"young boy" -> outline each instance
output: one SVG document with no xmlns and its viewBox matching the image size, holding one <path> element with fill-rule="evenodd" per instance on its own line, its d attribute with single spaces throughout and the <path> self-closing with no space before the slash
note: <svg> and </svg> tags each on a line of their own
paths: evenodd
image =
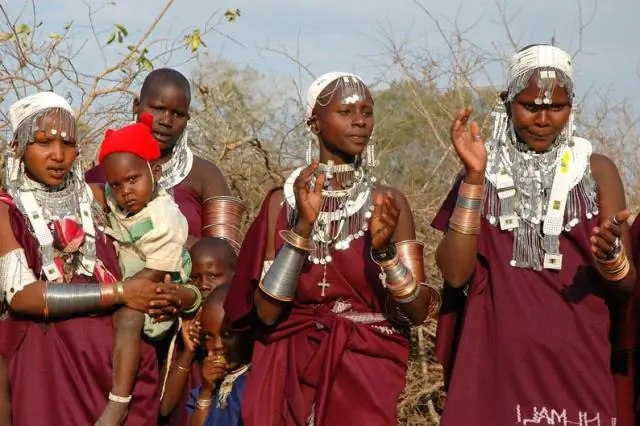
<svg viewBox="0 0 640 426">
<path fill-rule="evenodd" d="M 114 239 L 122 272 L 124 278 L 143 276 L 153 280 L 162 280 L 166 273 L 171 274 L 175 281 L 186 283 L 190 272 L 190 257 L 184 246 L 187 240 L 188 226 L 186 220 L 169 194 L 155 185 L 161 173 L 161 166 L 155 162 L 160 156 L 158 144 L 152 133 L 152 115 L 142 114 L 139 122 L 116 131 L 107 130 L 99 155 L 99 163 L 103 166 L 107 184 L 102 192 L 93 188 L 108 214 L 107 233 Z M 116 337 L 113 361 L 114 365 L 114 381 L 108 404 L 97 424 L 101 426 L 121 425 L 124 421 L 139 363 L 141 330 L 151 339 L 162 339 L 173 325 L 173 321 L 156 322 L 148 315 L 126 308 L 120 308 L 114 316 Z M 183 290 L 188 292 L 183 300 L 196 300 L 184 313 L 193 313 L 199 308 L 200 294 L 195 286 L 185 285 Z"/>
<path fill-rule="evenodd" d="M 190 426 L 242 426 L 241 411 L 242 396 L 247 377 L 249 373 L 253 346 L 253 333 L 249 330 L 238 332 L 232 330 L 224 320 L 225 314 L 223 306 L 230 284 L 223 284 L 213 290 L 209 297 L 204 303 L 201 314 L 202 332 L 201 337 L 208 355 L 204 361 L 202 371 L 203 385 L 193 390 L 188 406 L 193 411 Z"/>
<path fill-rule="evenodd" d="M 177 358 L 173 363 L 166 382 L 165 392 L 162 402 L 160 413 L 163 417 L 171 416 L 172 424 L 186 424 L 189 415 L 186 409 L 186 404 L 189 398 L 191 387 L 201 382 L 201 376 L 199 368 L 191 369 L 195 366 L 194 361 L 202 362 L 206 354 L 199 350 L 201 323 L 199 314 L 196 318 L 184 321 L 182 325 L 182 345 Z M 204 237 L 192 246 L 190 251 L 192 263 L 191 276 L 192 283 L 197 286 L 202 295 L 202 299 L 206 300 L 214 289 L 225 283 L 231 282 L 234 274 L 237 258 L 232 246 L 226 240 L 216 237 Z"/>
<path fill-rule="evenodd" d="M 192 246 L 190 251 L 191 255 L 192 263 L 191 279 L 193 283 L 200 290 L 203 299 L 206 299 L 213 289 L 218 286 L 225 283 L 231 282 L 235 269 L 237 258 L 233 248 L 226 240 L 216 237 L 204 237 Z"/>
</svg>

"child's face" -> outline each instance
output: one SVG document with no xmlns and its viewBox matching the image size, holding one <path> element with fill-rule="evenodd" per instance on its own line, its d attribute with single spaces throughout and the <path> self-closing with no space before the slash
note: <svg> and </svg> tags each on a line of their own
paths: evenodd
<svg viewBox="0 0 640 426">
<path fill-rule="evenodd" d="M 233 271 L 225 260 L 219 249 L 208 253 L 196 253 L 196 256 L 192 257 L 192 269 L 190 277 L 194 284 L 200 291 L 204 300 L 217 286 L 226 283 L 231 282 Z"/>
<path fill-rule="evenodd" d="M 227 369 L 232 370 L 244 362 L 249 361 L 245 355 L 245 351 L 242 343 L 245 338 L 242 333 L 233 331 L 224 320 L 224 311 L 221 304 L 214 307 L 203 310 L 201 319 L 202 329 L 202 341 L 207 352 L 212 351 L 215 353 L 224 353 L 227 361 Z"/>
<path fill-rule="evenodd" d="M 145 207 L 153 197 L 155 185 L 154 182 L 159 178 L 161 166 L 157 165 L 150 168 L 149 164 L 144 160 L 136 155 L 129 153 L 114 153 L 105 157 L 103 164 L 104 171 L 107 182 L 112 189 L 112 193 L 118 207 L 124 211 L 131 213 L 137 213 Z"/>
</svg>

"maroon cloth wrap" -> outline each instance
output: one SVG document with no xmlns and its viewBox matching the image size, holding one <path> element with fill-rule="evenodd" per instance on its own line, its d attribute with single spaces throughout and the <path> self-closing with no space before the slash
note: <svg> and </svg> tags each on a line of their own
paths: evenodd
<svg viewBox="0 0 640 426">
<path fill-rule="evenodd" d="M 349 320 L 334 313 L 332 308 L 337 301 L 350 304 L 354 311 L 365 313 L 381 313 L 387 293 L 378 277 L 379 269 L 369 258 L 370 235 L 363 238 L 355 240 L 348 251 L 333 251 L 333 260 L 327 270 L 327 280 L 330 284 L 323 299 L 318 283 L 323 277 L 323 268 L 319 265 L 308 265 L 301 275 L 295 299 L 276 326 L 260 334 L 255 346 L 251 372 L 244 391 L 242 415 L 245 426 L 305 425 L 315 405 L 314 424 L 320 426 L 344 424 L 396 425 L 397 399 L 404 387 L 410 341 L 404 335 L 392 330 L 389 321 L 380 322 L 382 329 Z M 253 302 L 253 293 L 261 277 L 267 243 L 268 211 L 268 200 L 272 191 L 265 201 L 259 214 L 250 227 L 240 252 L 235 275 L 225 303 L 226 316 L 235 327 L 242 328 L 256 324 Z M 276 230 L 286 229 L 286 209 L 282 208 L 276 224 Z M 275 245 L 277 250 L 284 243 L 277 231 Z"/>
<path fill-rule="evenodd" d="M 448 393 L 441 426 L 469 426 L 535 424 L 591 424 L 629 426 L 635 424 L 632 406 L 633 383 L 630 351 L 637 347 L 637 339 L 628 332 L 635 321 L 623 315 L 628 309 L 626 302 L 614 302 L 605 297 L 605 282 L 596 270 L 589 239 L 593 228 L 600 219 L 583 217 L 580 223 L 569 232 L 563 232 L 560 238 L 563 266 L 561 271 L 536 271 L 510 266 L 513 237 L 512 232 L 502 232 L 483 219 L 478 244 L 478 259 L 467 297 L 462 291 L 445 285 L 436 345 L 436 355 L 443 365 Z M 459 178 L 431 225 L 445 232 L 455 207 L 460 182 Z"/>
<path fill-rule="evenodd" d="M 112 387 L 112 357 L 114 346 L 114 332 L 111 312 L 100 316 L 84 317 L 46 322 L 12 316 L 0 322 L 0 352 L 8 364 L 12 393 L 13 426 L 85 426 L 94 424 L 107 404 L 108 394 Z M 149 345 L 143 342 L 140 366 L 126 423 L 127 426 L 146 426 L 155 424 L 159 408 L 158 381 L 158 368 L 154 349 Z M 11 226 L 18 242 L 24 249 L 28 263 L 36 275 L 40 274 L 41 262 L 38 242 L 30 233 L 24 216 L 12 205 L 10 211 Z M 119 280 L 120 273 L 113 245 L 100 233 L 96 238 L 97 256 Z M 72 283 L 97 282 L 95 278 L 74 276 Z"/>
</svg>

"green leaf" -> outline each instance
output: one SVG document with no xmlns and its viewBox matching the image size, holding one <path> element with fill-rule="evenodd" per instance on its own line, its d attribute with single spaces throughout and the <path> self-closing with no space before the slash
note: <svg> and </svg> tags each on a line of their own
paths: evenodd
<svg viewBox="0 0 640 426">
<path fill-rule="evenodd" d="M 5 41 L 6 41 L 10 40 L 14 38 L 14 34 L 12 33 L 0 33 L 0 42 Z"/>
<path fill-rule="evenodd" d="M 72 27 L 73 21 L 72 21 L 68 22 L 68 23 L 64 25 L 63 29 L 66 31 L 67 31 Z"/>
<path fill-rule="evenodd" d="M 199 37 L 192 37 L 190 41 L 191 50 L 192 52 L 196 52 L 198 50 L 201 41 Z"/>
<path fill-rule="evenodd" d="M 127 48 L 129 51 L 133 51 L 135 50 L 135 46 L 133 45 L 128 45 Z"/>
<path fill-rule="evenodd" d="M 62 38 L 62 36 L 60 34 L 56 33 L 52 33 L 51 35 L 50 33 L 50 38 L 56 40 L 61 40 Z"/>
<path fill-rule="evenodd" d="M 121 34 L 125 37 L 129 36 L 128 35 L 128 31 L 125 26 L 124 26 L 121 24 L 115 24 L 116 27 Z"/>
<path fill-rule="evenodd" d="M 122 43 L 123 41 L 123 37 L 121 32 L 119 32 L 118 31 L 117 36 L 118 43 Z"/>
<path fill-rule="evenodd" d="M 228 9 L 224 14 L 224 15 L 228 22 L 234 22 L 239 16 L 240 18 L 241 13 L 239 9 L 231 10 L 233 9 Z"/>
<path fill-rule="evenodd" d="M 26 24 L 20 24 L 16 30 L 17 33 L 20 34 L 30 34 L 31 32 L 31 27 Z"/>
<path fill-rule="evenodd" d="M 151 71 L 155 68 L 154 67 L 152 61 L 145 57 L 141 57 L 140 60 L 145 69 L 150 72 Z"/>
<path fill-rule="evenodd" d="M 112 31 L 107 41 L 107 45 L 108 45 L 112 44 L 115 40 L 116 39 L 116 35 L 115 31 Z"/>
</svg>

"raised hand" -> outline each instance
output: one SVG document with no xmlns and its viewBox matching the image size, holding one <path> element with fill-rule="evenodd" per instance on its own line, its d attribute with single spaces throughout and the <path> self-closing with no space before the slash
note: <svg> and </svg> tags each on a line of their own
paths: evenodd
<svg viewBox="0 0 640 426">
<path fill-rule="evenodd" d="M 617 251 L 622 249 L 621 234 L 621 227 L 628 219 L 630 215 L 629 211 L 625 209 L 619 212 L 612 217 L 604 219 L 599 226 L 594 228 L 590 240 L 592 253 L 601 260 L 605 260 L 617 253 Z"/>
<path fill-rule="evenodd" d="M 458 156 L 463 163 L 468 174 L 484 174 L 487 163 L 487 153 L 481 137 L 480 128 L 476 121 L 468 122 L 473 110 L 470 106 L 460 110 L 456 116 L 450 130 L 452 143 Z"/>
<path fill-rule="evenodd" d="M 318 167 L 318 163 L 313 163 L 302 171 L 293 184 L 296 203 L 296 207 L 300 213 L 295 231 L 300 235 L 306 238 L 310 236 L 313 227 L 320 213 L 322 200 L 322 191 L 325 180 L 324 172 L 316 174 Z M 311 186 L 314 175 L 316 175 L 315 183 Z"/>
<path fill-rule="evenodd" d="M 391 192 L 382 193 L 376 194 L 374 198 L 375 208 L 371 218 L 369 227 L 372 235 L 372 247 L 376 250 L 382 249 L 388 245 L 395 231 L 397 224 L 400 211 L 397 205 L 396 201 Z"/>
<path fill-rule="evenodd" d="M 200 321 L 196 318 L 189 320 L 184 320 L 182 324 L 181 332 L 181 336 L 185 347 L 185 350 L 192 353 L 195 352 L 200 343 L 201 327 Z"/>
</svg>

